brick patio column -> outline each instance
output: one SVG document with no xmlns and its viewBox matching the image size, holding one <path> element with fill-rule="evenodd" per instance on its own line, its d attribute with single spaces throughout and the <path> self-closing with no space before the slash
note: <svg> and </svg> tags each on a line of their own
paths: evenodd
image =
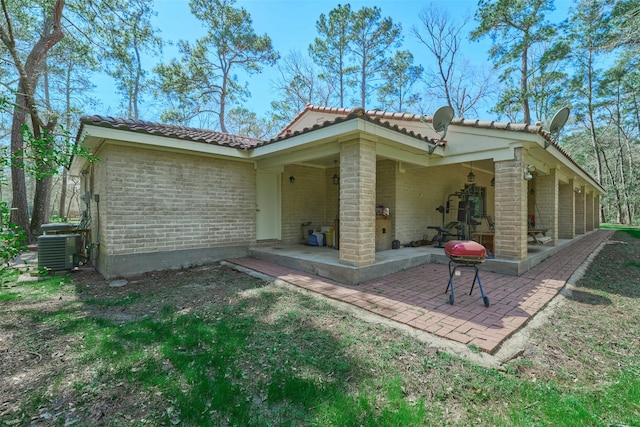
<svg viewBox="0 0 640 427">
<path fill-rule="evenodd" d="M 558 211 L 558 238 L 563 239 L 571 239 L 575 238 L 575 220 L 576 216 L 575 211 L 575 202 L 574 183 L 572 178 L 567 185 L 562 183 L 559 186 Z"/>
<path fill-rule="evenodd" d="M 376 187 L 376 148 L 374 142 L 363 139 L 357 139 L 340 143 L 340 248 L 340 262 L 344 264 L 359 267 L 375 264 L 375 209 Z"/>
<path fill-rule="evenodd" d="M 556 169 L 551 169 L 548 175 L 539 175 L 536 177 L 537 187 L 535 198 L 538 212 L 536 212 L 536 228 L 548 230 L 546 236 L 551 238 L 553 247 L 557 244 L 558 236 L 558 182 Z"/>
<path fill-rule="evenodd" d="M 586 194 L 586 223 L 585 227 L 586 231 L 592 231 L 593 229 L 593 215 L 594 211 L 593 206 L 594 208 L 593 199 L 593 194 L 594 193 L 590 192 Z"/>
<path fill-rule="evenodd" d="M 575 226 L 575 234 L 585 234 L 586 230 L 585 224 L 586 222 L 586 207 L 585 186 L 577 187 L 580 191 L 575 197 L 575 211 L 576 215 Z"/>
<path fill-rule="evenodd" d="M 600 196 L 599 194 L 595 194 L 594 199 L 594 212 L 593 216 L 594 222 L 594 229 L 599 229 L 600 221 Z"/>
<path fill-rule="evenodd" d="M 516 148 L 514 154 L 514 160 L 498 161 L 494 163 L 495 179 L 495 257 L 500 258 L 522 260 L 526 259 L 527 253 L 527 181 L 523 179 L 524 167 L 521 148 Z"/>
</svg>

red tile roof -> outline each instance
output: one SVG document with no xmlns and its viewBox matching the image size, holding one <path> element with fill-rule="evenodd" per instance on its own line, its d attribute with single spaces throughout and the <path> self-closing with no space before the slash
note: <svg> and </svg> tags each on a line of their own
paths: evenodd
<svg viewBox="0 0 640 427">
<path fill-rule="evenodd" d="M 433 117 L 419 114 L 387 112 L 379 110 L 365 110 L 361 107 L 351 108 L 343 108 L 316 106 L 312 104 L 307 104 L 304 110 L 299 113 L 284 129 L 278 136 L 269 142 L 275 142 L 293 136 L 320 128 L 336 122 L 344 115 L 346 120 L 355 115 L 359 117 L 389 128 L 433 143 L 435 141 L 423 136 L 391 124 L 383 119 L 391 119 L 405 121 L 432 123 Z M 486 129 L 506 130 L 540 135 L 545 140 L 545 144 L 551 145 L 572 163 L 591 178 L 591 174 L 580 165 L 558 144 L 551 134 L 541 126 L 517 123 L 490 121 L 483 121 L 475 119 L 454 118 L 450 125 L 472 127 Z M 316 125 L 311 128 L 306 128 L 302 131 L 287 133 L 287 129 L 305 113 L 309 111 L 313 112 L 326 113 L 340 115 L 334 122 L 326 121 L 321 125 Z"/>
<path fill-rule="evenodd" d="M 79 122 L 84 125 L 90 125 L 174 138 L 247 150 L 268 144 L 276 143 L 289 138 L 352 119 L 360 118 L 409 136 L 432 143 L 436 142 L 430 138 L 390 123 L 389 119 L 411 122 L 421 122 L 432 123 L 433 117 L 419 114 L 386 112 L 379 110 L 365 110 L 361 107 L 347 108 L 326 107 L 307 104 L 304 110 L 299 113 L 279 135 L 268 141 L 209 130 L 137 120 L 108 117 L 95 115 L 82 117 Z M 486 129 L 507 130 L 540 135 L 546 142 L 544 143 L 551 145 L 576 166 L 591 177 L 554 139 L 551 134 L 540 126 L 505 122 L 487 121 L 482 121 L 474 119 L 453 118 L 451 125 Z M 310 111 L 336 115 L 336 118 L 299 131 L 287 133 L 287 129 L 305 113 Z"/>
<path fill-rule="evenodd" d="M 429 137 L 418 134 L 413 131 L 402 128 L 395 124 L 382 120 L 383 116 L 378 114 L 372 114 L 376 110 L 366 111 L 362 108 L 356 108 L 350 109 L 327 107 L 314 107 L 309 103 L 303 112 L 297 115 L 289 125 L 294 122 L 306 111 L 319 111 L 321 110 L 312 110 L 311 107 L 324 109 L 323 111 L 327 111 L 337 115 L 334 120 L 328 120 L 320 124 L 316 124 L 311 127 L 291 132 L 287 132 L 287 128 L 274 138 L 268 142 L 273 143 L 335 124 L 357 118 L 371 122 L 409 136 L 418 139 L 430 142 L 434 142 Z M 393 113 L 399 118 L 401 116 L 406 116 L 408 121 L 421 116 L 415 115 Z"/>
<path fill-rule="evenodd" d="M 225 146 L 247 150 L 265 144 L 263 140 L 230 134 L 216 131 L 166 124 L 155 123 L 139 120 L 117 118 L 94 115 L 82 117 L 80 121 L 82 125 L 87 125 L 124 130 L 145 134 L 162 136 L 215 145 Z"/>
<path fill-rule="evenodd" d="M 278 136 L 279 137 L 287 135 L 286 130 L 306 112 L 312 112 L 325 113 L 346 116 L 357 111 L 362 118 L 367 118 L 377 122 L 390 128 L 394 128 L 394 126 L 382 120 L 397 120 L 411 122 L 421 122 L 432 123 L 433 117 L 420 114 L 389 112 L 378 110 L 369 110 L 365 111 L 362 107 L 350 108 L 342 108 L 318 106 L 311 104 L 307 104 L 304 110 L 299 113 L 284 129 Z M 515 131 L 541 135 L 545 140 L 560 150 L 563 151 L 554 141 L 550 133 L 544 130 L 542 126 L 513 123 L 507 122 L 483 121 L 476 119 L 453 118 L 451 125 L 477 127 L 475 128 L 498 129 Z M 399 128 L 400 132 L 405 128 Z"/>
</svg>

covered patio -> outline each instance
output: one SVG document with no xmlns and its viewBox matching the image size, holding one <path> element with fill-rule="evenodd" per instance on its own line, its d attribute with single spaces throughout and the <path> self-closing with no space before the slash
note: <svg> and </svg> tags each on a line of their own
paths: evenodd
<svg viewBox="0 0 640 427">
<path fill-rule="evenodd" d="M 339 251 L 334 248 L 325 246 L 321 247 L 301 244 L 285 244 L 280 242 L 261 244 L 250 248 L 250 256 L 256 258 L 309 273 L 340 282 L 352 284 L 358 284 L 411 268 L 430 263 L 439 264 L 447 264 L 449 260 L 442 247 L 431 245 L 384 250 L 375 253 L 375 263 L 368 266 L 358 267 L 347 265 L 340 262 Z M 524 263 L 527 271 L 544 260 L 554 256 L 557 252 L 589 235 L 590 234 L 577 235 L 574 239 L 559 239 L 555 246 L 548 244 L 529 244 L 525 261 L 512 260 L 501 258 L 494 258 L 488 259 L 480 266 L 480 270 L 513 276 L 517 276 Z"/>
<path fill-rule="evenodd" d="M 589 174 L 576 164 L 543 127 L 471 120 L 454 119 L 446 132 L 446 140 L 427 125 L 423 116 L 351 109 L 333 109 L 309 105 L 274 141 L 287 147 L 271 144 L 256 149 L 257 170 L 259 174 L 273 173 L 280 182 L 279 190 L 262 202 L 258 200 L 258 231 L 269 230 L 269 234 L 258 233 L 251 255 L 277 263 L 284 256 L 293 267 L 345 283 L 356 284 L 425 263 L 447 263 L 441 247 L 404 247 L 417 240 L 477 240 L 492 254 L 483 268 L 492 272 L 517 276 L 524 273 L 568 244 L 598 228 L 601 187 Z M 307 258 L 297 243 L 305 239 L 306 231 L 321 232 L 328 229 L 336 251 L 318 251 Z M 262 226 L 267 204 L 273 205 L 271 219 Z M 393 242 L 404 248 L 390 252 Z M 267 180 L 259 177 L 258 185 Z M 313 230 L 304 230 L 308 223 Z"/>
<path fill-rule="evenodd" d="M 96 116 L 84 117 L 78 139 L 103 161 L 73 160 L 71 174 L 80 177 L 86 214 L 95 213 L 91 226 L 92 261 L 105 278 L 134 275 L 144 272 L 220 261 L 224 258 L 282 254 L 293 245 L 300 251 L 316 232 L 333 237 L 326 242 L 327 263 L 289 256 L 295 263 L 309 265 L 308 272 L 353 285 L 423 264 L 445 262 L 441 249 L 427 248 L 391 251 L 421 241 L 476 240 L 492 254 L 484 269 L 495 273 L 519 276 L 569 242 L 593 231 L 599 226 L 600 198 L 605 190 L 556 143 L 556 137 L 542 127 L 490 121 L 454 119 L 442 130 L 441 121 L 424 115 L 314 106 L 308 105 L 278 136 L 267 141 L 181 126 Z M 540 244 L 529 245 L 530 238 Z"/>
<path fill-rule="evenodd" d="M 556 296 L 575 272 L 613 232 L 605 230 L 597 230 L 558 246 L 540 249 L 540 253 L 552 254 L 519 277 L 487 271 L 484 265 L 480 273 L 484 289 L 491 302 L 489 307 L 484 306 L 477 288 L 469 295 L 474 273 L 469 269 L 462 269 L 461 275 L 456 277 L 456 299 L 453 305 L 448 304 L 445 292 L 449 277 L 448 266 L 444 263 L 432 262 L 412 267 L 354 285 L 349 285 L 338 280 L 322 277 L 323 269 L 338 267 L 336 251 L 326 248 L 306 247 L 294 254 L 291 249 L 262 248 L 264 252 L 282 252 L 294 266 L 285 266 L 281 260 L 252 257 L 229 259 L 225 261 L 236 268 L 252 270 L 335 300 L 350 304 L 393 321 L 466 345 L 473 345 L 490 354 L 494 354 L 506 340 L 533 318 Z M 402 249 L 377 257 L 376 263 L 381 269 L 402 258 Z M 438 256 L 436 248 L 417 248 L 424 256 Z M 316 274 L 299 270 L 302 263 L 316 267 Z"/>
</svg>

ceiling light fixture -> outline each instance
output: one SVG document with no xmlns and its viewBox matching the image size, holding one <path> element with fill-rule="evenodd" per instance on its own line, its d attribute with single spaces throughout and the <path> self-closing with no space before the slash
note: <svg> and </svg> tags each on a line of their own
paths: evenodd
<svg viewBox="0 0 640 427">
<path fill-rule="evenodd" d="M 468 173 L 467 178 L 467 182 L 472 183 L 476 182 L 475 181 L 475 176 L 473 172 L 472 165 L 472 161 L 471 164 L 469 175 Z"/>
</svg>

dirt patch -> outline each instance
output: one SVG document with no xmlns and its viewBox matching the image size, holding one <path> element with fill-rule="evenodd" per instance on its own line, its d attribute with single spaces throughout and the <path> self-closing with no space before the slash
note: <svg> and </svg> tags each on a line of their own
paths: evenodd
<svg viewBox="0 0 640 427">
<path fill-rule="evenodd" d="M 543 326 L 534 330 L 524 348 L 521 358 L 512 362 L 523 374 L 534 380 L 551 379 L 567 384 L 583 381 L 596 385 L 613 381 L 618 367 L 627 366 L 637 355 L 640 348 L 637 338 L 638 328 L 638 300 L 640 293 L 640 269 L 635 265 L 640 248 L 640 240 L 625 232 L 618 232 L 606 244 L 593 260 L 588 269 L 588 273 L 575 284 L 568 286 L 563 293 L 565 300 L 550 316 Z"/>
<path fill-rule="evenodd" d="M 176 271 L 172 270 L 151 273 L 127 279 L 125 285 L 113 286 L 116 280 L 106 281 L 94 271 L 88 269 L 72 274 L 72 278 L 81 301 L 90 302 L 92 316 L 102 317 L 113 320 L 133 320 L 152 316 L 166 307 L 185 312 L 205 307 L 213 303 L 223 302 L 240 291 L 258 286 L 263 286 L 263 282 L 252 279 L 241 273 L 223 266 L 214 265 Z M 111 302 L 123 305 L 119 307 L 110 305 Z"/>
<path fill-rule="evenodd" d="M 48 425 L 60 422 L 60 414 L 65 413 L 64 425 L 76 424 L 74 398 L 63 395 L 52 395 L 56 382 L 66 381 L 70 384 L 80 381 L 88 381 L 93 372 L 76 370 L 76 354 L 85 337 L 74 334 L 59 334 L 59 318 L 67 316 L 69 323 L 90 318 L 100 318 L 110 322 L 123 323 L 138 319 L 150 318 L 168 308 L 180 312 L 204 310 L 212 304 L 231 303 L 242 290 L 259 288 L 266 283 L 223 266 L 213 265 L 183 270 L 155 272 L 128 279 L 124 286 L 113 286 L 92 268 L 84 267 L 67 275 L 47 279 L 47 286 L 55 297 L 47 296 L 47 291 L 39 288 L 37 278 L 25 273 L 18 284 L 5 284 L 3 290 L 9 295 L 15 295 L 15 300 L 0 302 L 3 311 L 0 317 L 0 361 L 2 368 L 0 375 L 0 419 L 7 425 Z M 132 419 L 136 419 L 136 408 L 149 404 L 136 400 L 124 383 L 114 385 L 98 384 L 83 398 L 96 400 L 90 404 L 91 418 L 96 424 L 105 413 L 116 409 Z M 39 414 L 27 420 L 13 415 L 19 413 L 21 401 L 43 401 Z"/>
</svg>

